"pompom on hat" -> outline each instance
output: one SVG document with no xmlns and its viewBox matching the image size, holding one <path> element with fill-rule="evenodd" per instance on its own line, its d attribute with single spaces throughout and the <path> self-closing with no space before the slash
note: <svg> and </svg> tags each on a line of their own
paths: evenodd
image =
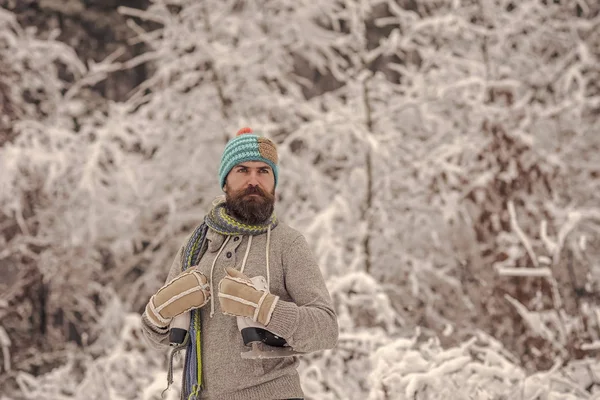
<svg viewBox="0 0 600 400">
<path fill-rule="evenodd" d="M 221 160 L 219 169 L 220 187 L 223 188 L 228 174 L 238 164 L 248 161 L 259 161 L 264 162 L 272 168 L 274 176 L 275 187 L 277 186 L 278 176 L 278 157 L 276 145 L 269 139 L 255 134 L 251 128 L 245 127 L 238 131 L 235 138 L 231 139 L 226 145 Z"/>
</svg>

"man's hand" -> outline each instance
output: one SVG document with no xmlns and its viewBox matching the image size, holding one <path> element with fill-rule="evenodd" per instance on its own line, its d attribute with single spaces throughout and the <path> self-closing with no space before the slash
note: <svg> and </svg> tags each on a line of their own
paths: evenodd
<svg viewBox="0 0 600 400">
<path fill-rule="evenodd" d="M 161 288 L 151 298 L 147 305 L 145 310 L 149 320 L 155 325 L 160 328 L 166 328 L 174 317 L 187 311 L 204 306 L 210 298 L 210 290 L 206 276 L 193 268 L 175 277 Z"/>
<path fill-rule="evenodd" d="M 227 275 L 219 282 L 219 292 L 218 296 L 221 308 L 223 313 L 235 316 L 249 317 L 254 321 L 266 326 L 270 321 L 274 309 L 279 297 L 272 294 L 264 290 L 259 290 L 253 282 L 244 274 L 232 268 L 226 268 Z"/>
</svg>

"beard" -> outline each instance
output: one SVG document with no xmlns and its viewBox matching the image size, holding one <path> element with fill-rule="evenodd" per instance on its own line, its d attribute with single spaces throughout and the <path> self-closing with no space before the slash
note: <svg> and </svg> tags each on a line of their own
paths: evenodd
<svg viewBox="0 0 600 400">
<path fill-rule="evenodd" d="M 274 189 L 272 193 L 268 193 L 258 186 L 248 186 L 247 188 L 231 193 L 227 190 L 226 195 L 226 207 L 229 214 L 241 222 L 250 225 L 258 225 L 267 222 L 273 213 L 275 200 Z"/>
</svg>

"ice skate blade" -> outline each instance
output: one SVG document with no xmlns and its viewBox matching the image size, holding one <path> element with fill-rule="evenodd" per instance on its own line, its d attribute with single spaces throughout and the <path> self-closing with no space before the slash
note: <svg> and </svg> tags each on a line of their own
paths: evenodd
<svg viewBox="0 0 600 400">
<path fill-rule="evenodd" d="M 292 350 L 285 349 L 267 350 L 262 350 L 254 349 L 246 352 L 242 352 L 241 355 L 242 359 L 265 359 L 282 358 L 295 356 L 300 354 Z"/>
</svg>

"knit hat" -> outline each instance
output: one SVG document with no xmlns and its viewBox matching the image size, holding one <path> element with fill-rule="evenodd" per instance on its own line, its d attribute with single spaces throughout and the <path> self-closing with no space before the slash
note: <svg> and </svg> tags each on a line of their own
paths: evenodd
<svg viewBox="0 0 600 400">
<path fill-rule="evenodd" d="M 272 141 L 267 138 L 254 134 L 252 129 L 247 127 L 241 129 L 237 132 L 236 137 L 232 139 L 226 144 L 222 157 L 219 169 L 220 187 L 223 188 L 228 174 L 235 166 L 243 162 L 250 161 L 261 161 L 266 163 L 273 169 L 275 187 L 276 187 L 278 178 L 278 156 L 276 146 Z"/>
</svg>

